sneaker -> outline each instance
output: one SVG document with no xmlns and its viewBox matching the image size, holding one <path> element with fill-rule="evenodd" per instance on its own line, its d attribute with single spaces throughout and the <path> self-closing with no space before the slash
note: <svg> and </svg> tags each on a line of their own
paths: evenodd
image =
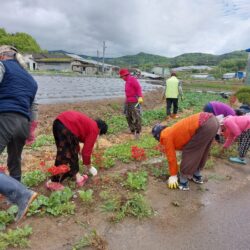
<svg viewBox="0 0 250 250">
<path fill-rule="evenodd" d="M 189 189 L 188 181 L 184 183 L 181 183 L 180 181 L 179 185 L 179 189 L 184 191 L 188 191 Z"/>
<path fill-rule="evenodd" d="M 49 180 L 46 184 L 46 186 L 49 190 L 53 191 L 57 191 L 65 189 L 64 188 L 64 187 L 61 183 L 57 182 L 53 182 Z"/>
<path fill-rule="evenodd" d="M 200 176 L 193 175 L 192 180 L 194 182 L 198 184 L 203 184 L 204 182 L 203 183 L 203 178 L 200 174 Z"/>
<path fill-rule="evenodd" d="M 21 200 L 21 204 L 18 205 L 18 212 L 16 217 L 15 220 L 16 223 L 20 222 L 26 214 L 32 202 L 37 198 L 38 194 L 38 193 L 31 191 L 31 192 L 30 196 L 22 201 Z"/>
<path fill-rule="evenodd" d="M 86 175 L 84 175 L 82 176 L 81 177 L 78 181 L 77 179 L 76 181 L 78 187 L 82 187 L 86 182 L 88 180 L 88 176 Z"/>
<path fill-rule="evenodd" d="M 238 157 L 230 157 L 229 160 L 230 161 L 234 163 L 237 163 L 246 165 L 247 164 L 246 160 Z"/>
</svg>

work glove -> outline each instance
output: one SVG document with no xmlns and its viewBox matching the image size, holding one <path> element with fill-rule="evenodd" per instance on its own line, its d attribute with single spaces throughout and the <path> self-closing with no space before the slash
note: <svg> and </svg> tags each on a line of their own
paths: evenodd
<svg viewBox="0 0 250 250">
<path fill-rule="evenodd" d="M 34 143 L 35 141 L 35 129 L 37 128 L 38 122 L 36 121 L 32 121 L 30 125 L 29 134 L 28 138 L 26 140 L 26 145 L 30 145 Z"/>
<path fill-rule="evenodd" d="M 185 100 L 184 99 L 184 96 L 181 96 L 181 101 Z"/>
<path fill-rule="evenodd" d="M 92 166 L 89 168 L 89 172 L 92 176 L 96 176 L 98 172 L 96 168 Z"/>
<path fill-rule="evenodd" d="M 143 98 L 141 97 L 138 98 L 138 102 L 139 104 L 143 103 Z"/>
<path fill-rule="evenodd" d="M 173 175 L 175 176 L 170 176 L 168 180 L 168 188 L 173 189 L 179 188 L 178 187 L 178 180 L 177 175 Z"/>
</svg>

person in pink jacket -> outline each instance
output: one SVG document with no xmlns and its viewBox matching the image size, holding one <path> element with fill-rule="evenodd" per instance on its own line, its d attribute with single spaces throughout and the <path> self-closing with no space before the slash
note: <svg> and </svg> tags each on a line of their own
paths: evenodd
<svg viewBox="0 0 250 250">
<path fill-rule="evenodd" d="M 133 133 L 134 134 L 136 139 L 138 139 L 141 132 L 141 105 L 143 102 L 141 86 L 139 82 L 135 77 L 131 76 L 129 71 L 127 70 L 129 69 L 121 69 L 119 72 L 120 77 L 125 81 L 125 97 L 126 95 L 124 114 L 125 112 L 126 117 L 131 133 Z"/>
<path fill-rule="evenodd" d="M 250 116 L 246 115 L 242 116 L 229 116 L 225 118 L 224 117 L 223 126 L 224 133 L 226 137 L 226 141 L 224 145 L 223 144 L 223 148 L 228 148 L 237 138 L 238 140 L 238 147 L 239 157 L 230 157 L 229 159 L 231 162 L 243 164 L 247 164 L 245 157 L 250 146 Z"/>
</svg>

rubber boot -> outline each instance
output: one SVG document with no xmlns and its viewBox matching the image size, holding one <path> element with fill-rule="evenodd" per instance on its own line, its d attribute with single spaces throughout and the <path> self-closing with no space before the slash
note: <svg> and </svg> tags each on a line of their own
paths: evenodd
<svg viewBox="0 0 250 250">
<path fill-rule="evenodd" d="M 0 194 L 1 194 L 8 198 L 8 200 L 12 203 L 17 205 L 18 207 L 18 212 L 15 221 L 18 222 L 24 217 L 32 201 L 36 198 L 38 194 L 26 188 L 25 186 L 15 179 L 2 173 L 0 173 Z"/>
</svg>

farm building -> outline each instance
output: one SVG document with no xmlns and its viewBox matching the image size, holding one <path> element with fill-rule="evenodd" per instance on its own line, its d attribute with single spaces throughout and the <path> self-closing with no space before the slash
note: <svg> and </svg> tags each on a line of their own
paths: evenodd
<svg viewBox="0 0 250 250">
<path fill-rule="evenodd" d="M 70 71 L 72 70 L 71 67 L 72 58 L 66 55 L 62 54 L 47 54 L 43 53 L 45 54 L 34 54 L 33 57 L 35 61 L 37 64 L 37 69 L 40 70 L 47 70 L 66 71 Z"/>
<path fill-rule="evenodd" d="M 86 59 L 74 54 L 67 54 L 68 56 L 72 58 L 72 71 L 81 73 L 86 75 L 90 75 L 99 74 L 103 73 L 103 69 L 105 75 L 114 75 L 118 74 L 119 68 L 120 67 L 108 64 L 102 64 L 102 63 L 97 61 L 91 60 Z"/>
</svg>

